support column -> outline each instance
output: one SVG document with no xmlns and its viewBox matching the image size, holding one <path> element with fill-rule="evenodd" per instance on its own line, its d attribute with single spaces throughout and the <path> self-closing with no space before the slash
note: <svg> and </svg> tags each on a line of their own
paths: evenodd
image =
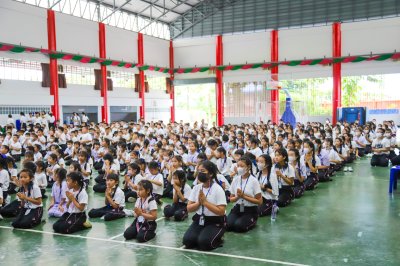
<svg viewBox="0 0 400 266">
<path fill-rule="evenodd" d="M 101 96 L 103 97 L 102 116 L 102 121 L 109 124 L 108 104 L 107 74 L 107 68 L 105 65 L 101 65 Z M 99 50 L 100 58 L 106 58 L 106 39 L 105 24 L 101 23 L 99 23 Z"/>
<path fill-rule="evenodd" d="M 279 90 L 271 90 L 271 118 L 272 122 L 277 123 L 278 123 L 279 118 Z M 278 30 L 273 30 L 270 37 L 271 41 L 271 62 L 278 62 L 279 60 L 278 43 Z M 271 76 L 272 80 L 278 81 L 278 66 L 271 68 Z"/>
<path fill-rule="evenodd" d="M 222 126 L 224 123 L 224 98 L 223 77 L 223 71 L 221 70 L 216 70 L 216 77 L 217 81 L 216 90 L 216 96 L 217 122 L 217 126 Z M 216 66 L 223 65 L 223 48 L 222 35 L 218 35 L 220 36 L 217 36 L 216 59 Z"/>
<path fill-rule="evenodd" d="M 144 72 L 143 70 L 139 70 L 140 88 L 139 93 L 139 97 L 141 100 L 140 115 L 140 119 L 144 120 L 145 118 L 145 77 Z M 144 63 L 144 52 L 143 39 L 143 35 L 142 33 L 138 33 L 138 61 L 139 65 L 143 65 Z"/>
<path fill-rule="evenodd" d="M 170 96 L 171 102 L 170 113 L 170 117 L 171 123 L 174 123 L 175 121 L 175 107 L 174 88 L 173 82 L 174 80 L 174 53 L 173 42 L 174 41 L 170 40 L 169 55 L 169 59 L 170 75 L 170 79 L 171 83 L 170 88 Z"/>
<path fill-rule="evenodd" d="M 341 107 L 341 92 L 342 88 L 341 73 L 341 63 L 333 63 L 333 83 L 332 106 L 332 124 L 337 124 L 337 109 Z M 332 36 L 333 44 L 332 42 L 333 52 L 333 57 L 341 57 L 341 22 L 335 22 L 332 26 Z"/>
<path fill-rule="evenodd" d="M 54 115 L 57 122 L 60 117 L 59 97 L 58 78 L 58 70 L 57 59 L 50 58 L 50 63 L 49 67 L 50 75 L 50 93 L 53 97 L 53 104 L 51 107 L 52 112 Z M 49 9 L 47 12 L 47 20 L 48 42 L 48 49 L 51 51 L 57 51 L 56 44 L 56 33 L 55 16 L 55 12 Z"/>
</svg>

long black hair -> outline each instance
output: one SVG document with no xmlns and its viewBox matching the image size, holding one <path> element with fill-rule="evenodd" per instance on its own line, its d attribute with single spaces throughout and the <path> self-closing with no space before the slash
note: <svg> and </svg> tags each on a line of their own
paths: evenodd
<svg viewBox="0 0 400 266">
<path fill-rule="evenodd" d="M 271 174 L 272 162 L 272 158 L 267 154 L 263 154 L 259 156 L 260 159 L 260 157 L 264 159 L 266 166 L 266 167 L 268 171 L 268 177 L 267 177 L 269 181 L 269 179 Z M 260 180 L 262 174 L 262 170 L 260 170 L 258 176 L 258 180 Z"/>
<path fill-rule="evenodd" d="M 277 153 L 284 157 L 285 158 L 284 161 L 284 165 L 282 169 L 284 169 L 288 168 L 288 154 L 286 150 L 287 149 L 281 148 L 280 148 L 274 152 Z M 279 169 L 280 168 L 278 164 L 274 165 L 277 167 L 277 165 Z"/>
<path fill-rule="evenodd" d="M 73 181 L 77 182 L 79 187 L 79 191 L 76 196 L 77 201 L 78 199 L 78 197 L 81 192 L 83 189 L 85 185 L 84 184 L 84 178 L 81 172 L 75 171 L 74 172 L 70 172 L 67 176 L 69 178 Z"/>
</svg>

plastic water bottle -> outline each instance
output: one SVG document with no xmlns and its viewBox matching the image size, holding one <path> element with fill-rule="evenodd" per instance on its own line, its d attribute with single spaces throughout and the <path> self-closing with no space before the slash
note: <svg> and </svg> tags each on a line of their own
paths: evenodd
<svg viewBox="0 0 400 266">
<path fill-rule="evenodd" d="M 276 219 L 277 210 L 277 206 L 275 202 L 272 208 L 271 217 L 271 221 L 275 221 Z"/>
</svg>

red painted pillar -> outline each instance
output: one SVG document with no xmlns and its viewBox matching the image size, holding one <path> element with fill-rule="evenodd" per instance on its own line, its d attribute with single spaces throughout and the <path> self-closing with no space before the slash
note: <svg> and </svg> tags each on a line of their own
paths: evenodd
<svg viewBox="0 0 400 266">
<path fill-rule="evenodd" d="M 224 98 L 223 77 L 223 71 L 221 70 L 216 70 L 216 77 L 217 81 L 216 90 L 216 97 L 217 121 L 217 125 L 221 127 L 224 123 Z M 218 36 L 217 37 L 216 58 L 216 66 L 223 65 L 223 47 L 222 36 L 220 35 Z"/>
<path fill-rule="evenodd" d="M 139 97 L 141 100 L 140 115 L 140 119 L 145 119 L 145 77 L 144 72 L 143 70 L 139 70 L 139 74 L 140 84 L 141 89 L 139 91 Z M 138 63 L 141 65 L 145 64 L 144 63 L 144 52 L 143 39 L 143 35 L 142 33 L 138 33 Z"/>
<path fill-rule="evenodd" d="M 107 68 L 105 65 L 101 65 L 101 96 L 103 97 L 102 116 L 102 121 L 106 123 L 109 123 L 108 105 L 107 86 Z M 100 58 L 106 58 L 106 39 L 105 24 L 101 23 L 99 23 L 99 48 Z"/>
<path fill-rule="evenodd" d="M 170 97 L 172 104 L 170 110 L 170 117 L 171 123 L 174 123 L 175 121 L 175 107 L 174 88 L 173 82 L 174 78 L 174 53 L 173 42 L 174 41 L 170 40 L 169 54 L 169 58 L 170 76 L 171 85 L 170 86 Z"/>
<path fill-rule="evenodd" d="M 53 104 L 51 108 L 56 120 L 59 120 L 60 116 L 59 100 L 58 81 L 58 72 L 57 59 L 50 58 L 50 63 L 49 67 L 50 75 L 50 94 L 53 95 Z M 55 15 L 54 11 L 49 9 L 47 12 L 47 19 L 48 41 L 48 49 L 51 51 L 57 51 L 56 44 L 56 34 Z"/>
<path fill-rule="evenodd" d="M 336 124 L 337 120 L 337 109 L 341 107 L 341 63 L 333 63 L 333 84 L 332 107 L 332 124 Z M 332 43 L 333 51 L 333 57 L 341 57 L 341 22 L 335 22 L 332 26 L 332 35 L 333 45 Z"/>
<path fill-rule="evenodd" d="M 271 90 L 271 119 L 274 123 L 278 123 L 279 118 L 279 90 Z M 273 30 L 270 37 L 271 41 L 271 62 L 278 62 L 279 60 L 278 43 L 278 30 Z M 271 74 L 272 80 L 274 80 L 278 81 L 278 66 L 271 68 Z"/>
</svg>

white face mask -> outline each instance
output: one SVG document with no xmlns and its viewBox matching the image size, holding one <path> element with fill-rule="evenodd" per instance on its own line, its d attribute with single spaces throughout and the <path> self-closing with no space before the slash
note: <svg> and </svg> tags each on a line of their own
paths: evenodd
<svg viewBox="0 0 400 266">
<path fill-rule="evenodd" d="M 303 150 L 306 155 L 309 151 L 309 148 L 304 148 Z"/>
<path fill-rule="evenodd" d="M 257 166 L 259 170 L 263 170 L 265 168 L 265 164 L 263 163 L 257 163 Z"/>
<path fill-rule="evenodd" d="M 297 159 L 293 156 L 289 156 L 288 159 L 291 164 L 293 162 Z"/>
<path fill-rule="evenodd" d="M 385 133 L 385 137 L 390 138 L 391 136 L 391 134 L 389 133 Z"/>
<path fill-rule="evenodd" d="M 242 176 L 246 173 L 246 169 L 242 167 L 238 167 L 237 169 L 238 175 Z"/>
<path fill-rule="evenodd" d="M 378 138 L 382 137 L 383 134 L 381 133 L 376 133 L 376 135 Z"/>
</svg>

